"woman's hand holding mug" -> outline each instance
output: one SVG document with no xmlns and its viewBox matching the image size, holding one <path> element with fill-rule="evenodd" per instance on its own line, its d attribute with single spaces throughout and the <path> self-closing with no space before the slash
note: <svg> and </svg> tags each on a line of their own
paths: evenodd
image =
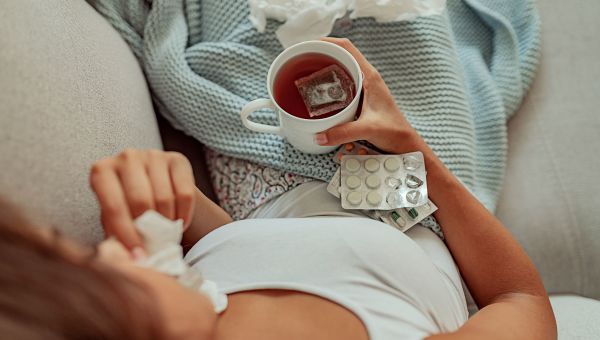
<svg viewBox="0 0 600 340">
<path fill-rule="evenodd" d="M 362 88 L 362 76 L 359 65 L 355 59 L 348 51 L 333 43 L 326 41 L 306 41 L 287 48 L 274 60 L 269 69 L 267 76 L 267 87 L 269 98 L 259 99 L 251 101 L 242 109 L 240 114 L 242 122 L 247 129 L 257 132 L 275 134 L 285 137 L 287 141 L 300 151 L 316 154 L 331 152 L 336 148 L 335 144 L 320 145 L 316 142 L 315 134 L 334 126 L 355 120 L 354 119 L 359 105 Z M 282 108 L 274 96 L 277 77 L 280 71 L 294 58 L 317 53 L 324 55 L 335 60 L 341 66 L 345 68 L 354 85 L 354 96 L 352 101 L 339 112 L 325 118 L 309 119 L 300 118 Z M 249 117 L 251 113 L 261 109 L 270 109 L 276 112 L 279 122 L 279 126 L 266 125 L 254 122 Z"/>
<path fill-rule="evenodd" d="M 365 140 L 390 153 L 398 154 L 418 150 L 426 145 L 404 116 L 396 104 L 394 98 L 379 73 L 366 59 L 362 54 L 348 39 L 332 38 L 322 38 L 322 41 L 309 41 L 297 44 L 283 51 L 274 61 L 270 67 L 267 78 L 268 99 L 257 99 L 247 104 L 241 111 L 241 118 L 244 125 L 249 129 L 257 132 L 277 134 L 283 136 L 295 147 L 301 151 L 309 153 L 325 153 L 334 150 L 340 144 L 360 140 Z M 273 90 L 277 74 L 289 60 L 306 53 L 314 53 L 325 54 L 334 59 L 346 68 L 355 85 L 356 90 L 355 97 L 347 107 L 334 115 L 321 119 L 301 119 L 282 109 L 273 97 Z M 252 112 L 265 108 L 275 110 L 279 119 L 279 126 L 264 125 L 252 121 L 248 118 Z M 360 112 L 360 117 L 355 121 L 356 112 Z M 362 105 L 359 111 L 360 97 L 362 96 Z"/>
<path fill-rule="evenodd" d="M 356 120 L 337 125 L 316 135 L 315 139 L 319 145 L 336 145 L 359 140 L 365 140 L 387 152 L 397 154 L 414 151 L 423 145 L 423 141 L 407 120 L 396 104 L 393 96 L 379 73 L 366 59 L 362 54 L 348 39 L 330 38 L 323 38 L 322 40 L 336 44 L 351 53 L 358 63 L 363 74 L 363 98 L 360 117 Z"/>
</svg>

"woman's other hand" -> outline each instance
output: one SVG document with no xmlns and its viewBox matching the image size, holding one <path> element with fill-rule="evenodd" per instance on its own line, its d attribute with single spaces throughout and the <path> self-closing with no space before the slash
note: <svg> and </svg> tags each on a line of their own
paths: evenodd
<svg viewBox="0 0 600 340">
<path fill-rule="evenodd" d="M 364 75 L 363 84 L 363 99 L 360 116 L 357 120 L 339 125 L 316 135 L 316 142 L 321 145 L 336 145 L 359 140 L 365 140 L 385 151 L 392 153 L 402 153 L 414 151 L 415 142 L 421 139 L 406 119 L 404 115 L 397 106 L 393 96 L 379 73 L 366 59 L 362 54 L 348 39 L 332 38 L 322 38 L 322 40 L 336 44 L 351 53 L 358 63 Z"/>
<path fill-rule="evenodd" d="M 193 216 L 197 189 L 195 185 L 192 168 L 186 157 L 179 153 L 156 150 L 142 150 L 128 149 L 115 156 L 97 161 L 92 167 L 90 175 L 90 184 L 98 199 L 101 210 L 101 219 L 106 235 L 115 237 L 129 249 L 143 246 L 141 237 L 136 231 L 133 220 L 148 210 L 155 210 L 171 220 L 184 219 L 184 229 L 188 227 Z"/>
</svg>

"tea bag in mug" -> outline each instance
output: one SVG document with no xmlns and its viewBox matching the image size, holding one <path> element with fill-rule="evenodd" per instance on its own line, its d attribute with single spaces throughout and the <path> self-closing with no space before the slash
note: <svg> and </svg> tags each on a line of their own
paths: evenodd
<svg viewBox="0 0 600 340">
<path fill-rule="evenodd" d="M 343 68 L 334 64 L 322 69 L 307 76 L 296 80 L 295 83 L 302 97 L 310 116 L 313 117 L 321 115 L 337 110 L 342 109 L 349 105 L 353 98 L 354 83 Z"/>
</svg>

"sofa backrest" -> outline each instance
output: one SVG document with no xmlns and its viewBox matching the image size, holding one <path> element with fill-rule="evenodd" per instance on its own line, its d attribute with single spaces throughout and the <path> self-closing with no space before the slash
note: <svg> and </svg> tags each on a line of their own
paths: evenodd
<svg viewBox="0 0 600 340">
<path fill-rule="evenodd" d="M 161 142 L 148 89 L 137 61 L 117 32 L 84 1 L 38 0 L 1 0 L 0 8 L 0 195 L 18 205 L 38 223 L 54 226 L 77 239 L 89 243 L 96 242 L 102 238 L 97 204 L 88 184 L 88 171 L 95 160 L 114 154 L 127 147 L 148 148 L 162 148 Z"/>
</svg>

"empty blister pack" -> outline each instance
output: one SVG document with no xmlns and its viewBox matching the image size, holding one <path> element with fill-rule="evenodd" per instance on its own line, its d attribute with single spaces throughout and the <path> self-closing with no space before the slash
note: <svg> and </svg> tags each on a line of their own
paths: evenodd
<svg viewBox="0 0 600 340">
<path fill-rule="evenodd" d="M 416 207 L 427 203 L 426 171 L 424 167 L 423 156 L 421 152 L 413 152 L 401 155 L 345 155 L 342 159 L 340 174 L 340 192 L 342 207 L 348 209 L 387 210 L 406 207 Z"/>
<path fill-rule="evenodd" d="M 340 196 L 341 170 L 339 167 L 329 182 L 327 186 L 327 191 L 337 198 L 340 198 Z"/>
</svg>

